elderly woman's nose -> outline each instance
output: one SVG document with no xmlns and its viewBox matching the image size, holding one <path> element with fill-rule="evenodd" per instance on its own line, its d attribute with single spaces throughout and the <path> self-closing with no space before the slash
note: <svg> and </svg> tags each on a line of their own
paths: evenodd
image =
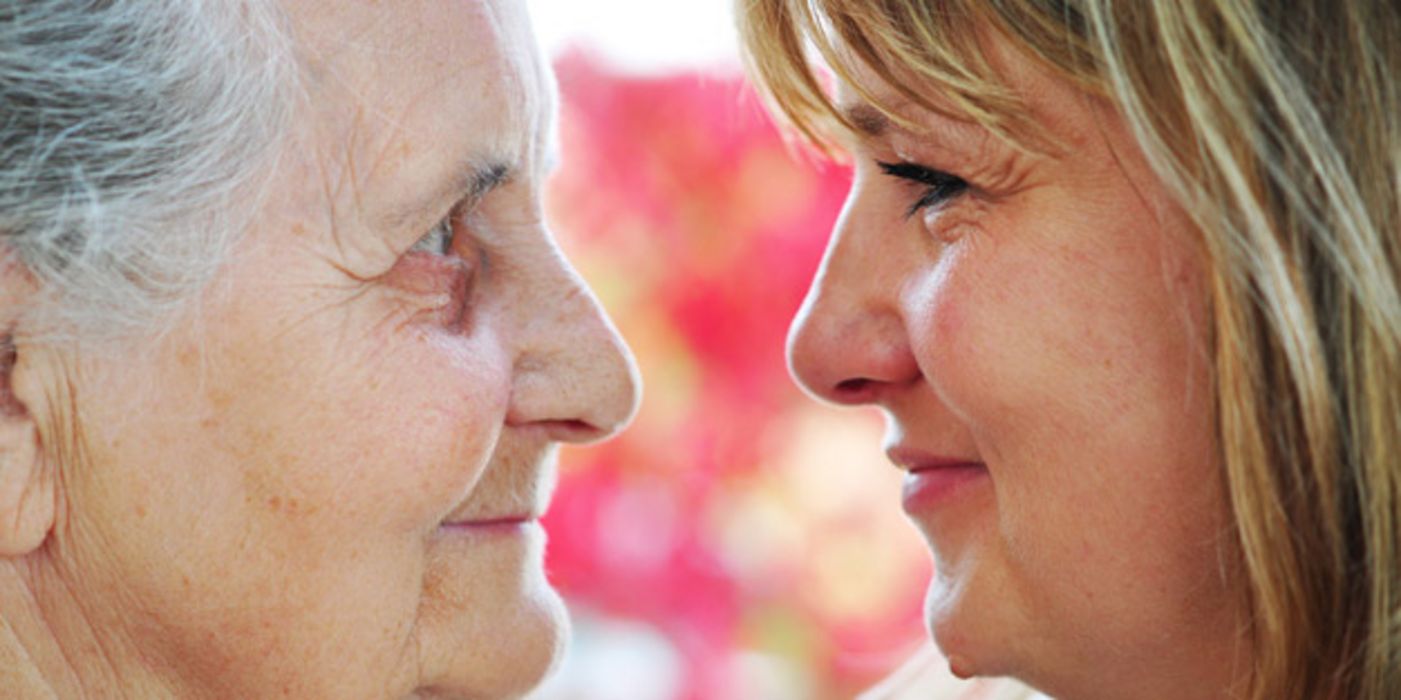
<svg viewBox="0 0 1401 700">
<path fill-rule="evenodd" d="M 592 293 L 571 267 L 561 259 L 551 281 L 533 285 L 532 301 L 524 310 L 521 350 L 515 364 L 511 404 L 507 420 L 512 425 L 538 424 L 551 430 L 556 439 L 573 442 L 590 442 L 607 438 L 625 426 L 636 412 L 640 398 L 640 380 L 633 356 Z"/>
<path fill-rule="evenodd" d="M 838 234 L 834 239 L 801 309 L 790 327 L 787 351 L 791 374 L 806 390 L 824 400 L 842 404 L 879 403 L 890 391 L 919 379 L 920 374 L 900 313 L 892 275 L 870 274 L 872 268 L 851 241 Z"/>
</svg>

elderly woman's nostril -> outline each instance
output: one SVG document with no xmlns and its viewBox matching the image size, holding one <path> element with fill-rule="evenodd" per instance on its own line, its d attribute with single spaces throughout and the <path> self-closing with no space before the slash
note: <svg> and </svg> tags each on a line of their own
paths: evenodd
<svg viewBox="0 0 1401 700">
<path fill-rule="evenodd" d="M 585 443 L 602 439 L 614 432 L 606 427 L 601 427 L 582 419 L 543 421 L 543 425 L 549 432 L 552 440 L 558 442 Z"/>
</svg>

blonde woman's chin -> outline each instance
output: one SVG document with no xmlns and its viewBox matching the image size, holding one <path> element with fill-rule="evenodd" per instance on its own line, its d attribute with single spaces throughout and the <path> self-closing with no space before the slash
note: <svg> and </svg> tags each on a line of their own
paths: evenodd
<svg viewBox="0 0 1401 700">
<path fill-rule="evenodd" d="M 859 696 L 858 700 L 1050 700 L 1045 696 L 1011 679 L 987 678 L 960 679 L 951 672 L 948 661 L 932 644 L 925 644 L 895 672 L 876 686 Z"/>
</svg>

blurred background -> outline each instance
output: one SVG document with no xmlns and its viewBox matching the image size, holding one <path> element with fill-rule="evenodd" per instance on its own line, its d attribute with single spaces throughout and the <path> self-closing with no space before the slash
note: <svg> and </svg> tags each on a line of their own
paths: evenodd
<svg viewBox="0 0 1401 700">
<path fill-rule="evenodd" d="M 920 608 L 929 572 L 928 556 L 898 507 L 900 474 L 880 454 L 881 423 L 875 412 L 825 408 L 799 392 L 787 377 L 782 349 L 788 322 L 800 303 L 848 184 L 845 168 L 793 156 L 743 81 L 727 0 L 529 0 L 538 36 L 554 63 L 561 88 L 561 164 L 547 192 L 547 212 L 566 251 L 599 296 L 638 357 L 646 389 L 641 413 L 623 436 L 601 446 L 564 451 L 559 488 L 545 523 L 550 534 L 548 570 L 570 606 L 575 634 L 565 667 L 536 695 L 537 700 L 742 700 L 851 698 L 896 668 L 924 639 Z"/>
</svg>

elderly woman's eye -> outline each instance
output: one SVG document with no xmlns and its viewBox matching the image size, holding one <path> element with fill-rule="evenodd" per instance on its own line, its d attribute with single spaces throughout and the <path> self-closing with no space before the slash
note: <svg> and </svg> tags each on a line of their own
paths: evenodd
<svg viewBox="0 0 1401 700">
<path fill-rule="evenodd" d="M 904 215 L 909 218 L 924 210 L 944 204 L 968 189 L 968 183 L 957 176 L 910 162 L 893 163 L 876 161 L 883 173 L 894 178 L 921 186 L 921 193 Z"/>
<path fill-rule="evenodd" d="M 418 240 L 409 250 L 409 252 L 422 252 L 442 256 L 451 255 L 455 229 L 456 212 L 453 212 L 442 219 L 425 235 Z"/>
</svg>

